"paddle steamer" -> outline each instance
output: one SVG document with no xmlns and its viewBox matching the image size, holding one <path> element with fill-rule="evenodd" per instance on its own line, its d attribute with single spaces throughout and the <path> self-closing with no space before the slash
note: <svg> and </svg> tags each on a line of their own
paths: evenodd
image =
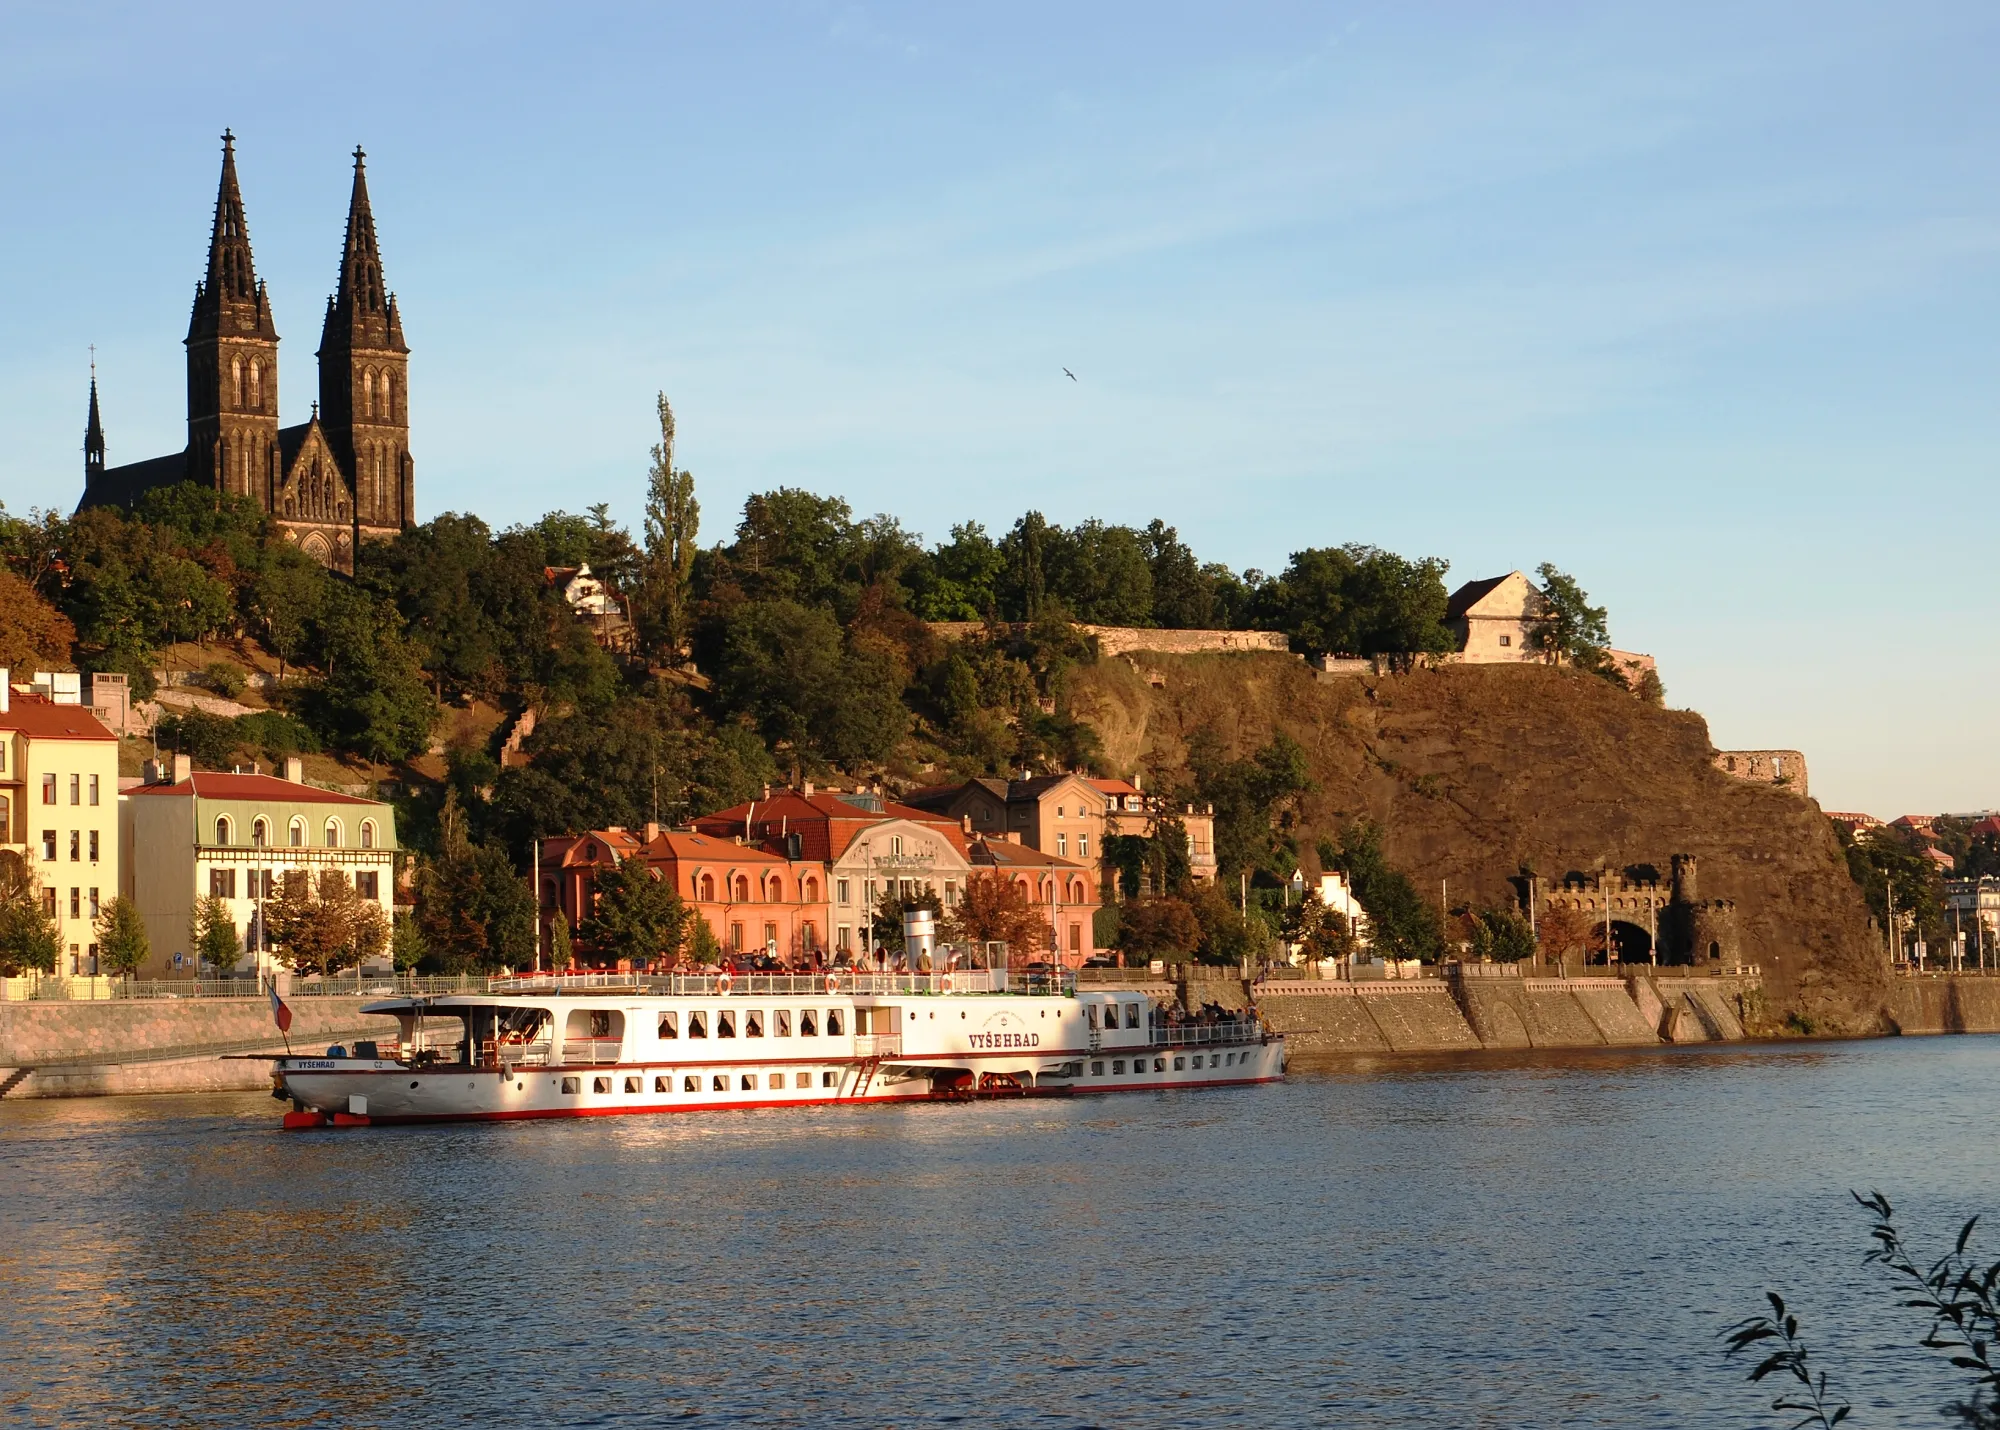
<svg viewBox="0 0 2000 1430">
<path fill-rule="evenodd" d="M 1285 1074 L 1285 1043 L 1250 1011 L 1193 1022 L 1171 1022 L 1152 995 L 1136 989 L 1077 989 L 1070 972 L 971 968 L 947 972 L 545 977 L 491 980 L 488 992 L 389 999 L 362 1009 L 395 1021 L 396 1035 L 275 1061 L 274 1096 L 294 1103 L 287 1126 L 518 1119 L 1203 1088 L 1277 1081 Z"/>
</svg>

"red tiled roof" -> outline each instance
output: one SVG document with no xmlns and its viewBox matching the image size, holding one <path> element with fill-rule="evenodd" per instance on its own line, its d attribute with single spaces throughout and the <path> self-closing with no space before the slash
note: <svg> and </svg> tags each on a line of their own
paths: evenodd
<svg viewBox="0 0 2000 1430">
<path fill-rule="evenodd" d="M 117 737 L 98 721 L 88 708 L 78 705 L 59 705 L 43 697 L 16 692 L 11 694 L 9 711 L 0 714 L 0 730 L 18 731 L 32 739 L 97 739 L 115 741 Z"/>
<path fill-rule="evenodd" d="M 835 862 L 865 830 L 890 820 L 901 819 L 917 823 L 945 835 L 961 853 L 965 852 L 964 836 L 957 820 L 884 799 L 881 811 L 860 808 L 833 794 L 819 793 L 809 796 L 787 789 L 762 799 L 705 815 L 693 821 L 696 831 L 709 837 L 775 839 L 786 833 L 800 835 L 802 858 L 818 862 Z"/>
<path fill-rule="evenodd" d="M 194 772 L 188 779 L 174 784 L 143 784 L 124 792 L 134 796 L 192 795 L 204 798 L 379 806 L 382 802 L 283 780 L 270 775 L 208 772 Z"/>
<path fill-rule="evenodd" d="M 733 839 L 724 839 L 701 834 L 669 831 L 661 833 L 642 850 L 647 859 L 661 858 L 783 865 L 789 862 L 781 855 L 753 846 L 737 844 Z"/>
<path fill-rule="evenodd" d="M 998 867 L 1054 867 L 1083 871 L 1086 866 L 1066 858 L 1041 851 L 1032 847 L 1003 840 L 979 840 L 970 845 L 971 862 Z"/>
<path fill-rule="evenodd" d="M 1130 781 L 1122 779 L 1099 779 L 1093 778 L 1086 781 L 1094 788 L 1103 793 L 1121 796 L 1142 794 L 1139 788 Z"/>
</svg>

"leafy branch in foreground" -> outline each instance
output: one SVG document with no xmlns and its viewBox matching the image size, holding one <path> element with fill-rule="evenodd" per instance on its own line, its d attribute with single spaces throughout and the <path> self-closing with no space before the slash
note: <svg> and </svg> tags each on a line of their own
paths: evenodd
<svg viewBox="0 0 2000 1430">
<path fill-rule="evenodd" d="M 1905 1245 L 1888 1199 L 1878 1191 L 1865 1197 L 1857 1192 L 1850 1195 L 1874 1220 L 1869 1232 L 1874 1245 L 1863 1261 L 1883 1266 L 1908 1297 L 1899 1306 L 1929 1313 L 1931 1323 L 1918 1345 L 1946 1352 L 1951 1367 L 1972 1373 L 1972 1395 L 1943 1407 L 1946 1417 L 1977 1430 L 2000 1430 L 2000 1368 L 1993 1360 L 1994 1341 L 2000 1336 L 2000 1260 L 1981 1266 L 1967 1254 L 1979 1217 L 1966 1220 L 1950 1250 L 1926 1267 L 1920 1266 Z M 1826 1372 L 1813 1373 L 1797 1321 L 1779 1295 L 1767 1291 L 1772 1313 L 1748 1318 L 1722 1331 L 1729 1356 L 1776 1343 L 1747 1377 L 1753 1384 L 1774 1375 L 1789 1376 L 1797 1385 L 1773 1402 L 1773 1410 L 1804 1412 L 1790 1430 L 1814 1426 L 1829 1430 L 1849 1417 L 1850 1405 L 1829 1406 Z"/>
<path fill-rule="evenodd" d="M 1827 1400 L 1827 1377 L 1824 1371 L 1812 1374 L 1807 1346 L 1798 1336 L 1798 1323 L 1778 1294 L 1766 1292 L 1772 1313 L 1748 1318 L 1729 1328 L 1724 1334 L 1728 1342 L 1728 1354 L 1734 1355 L 1771 1340 L 1781 1341 L 1751 1372 L 1748 1378 L 1754 1384 L 1776 1374 L 1789 1375 L 1799 1388 L 1786 1391 L 1772 1402 L 1773 1410 L 1805 1412 L 1790 1430 L 1816 1425 L 1829 1430 L 1849 1417 L 1851 1406 L 1843 1404 L 1829 1410 Z"/>
</svg>

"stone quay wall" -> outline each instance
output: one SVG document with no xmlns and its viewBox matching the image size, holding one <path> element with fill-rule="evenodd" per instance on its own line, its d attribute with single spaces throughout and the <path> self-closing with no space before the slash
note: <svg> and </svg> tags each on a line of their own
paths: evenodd
<svg viewBox="0 0 2000 1430">
<path fill-rule="evenodd" d="M 264 1061 L 226 1055 L 281 1052 L 285 1045 L 274 1024 L 266 997 L 73 1002 L 41 1001 L 0 1003 L 0 1098 L 96 1095 L 133 1092 L 250 1090 L 268 1085 L 269 1069 Z M 358 1011 L 370 998 L 315 997 L 290 1000 L 294 1018 L 290 1039 L 294 1049 L 318 1051 L 333 1043 L 393 1030 L 393 1023 Z"/>
<path fill-rule="evenodd" d="M 1892 983 L 1887 1014 L 1894 1031 L 1905 1035 L 2000 1032 L 2000 977 L 1976 975 L 1930 975 L 1897 979 Z"/>
</svg>

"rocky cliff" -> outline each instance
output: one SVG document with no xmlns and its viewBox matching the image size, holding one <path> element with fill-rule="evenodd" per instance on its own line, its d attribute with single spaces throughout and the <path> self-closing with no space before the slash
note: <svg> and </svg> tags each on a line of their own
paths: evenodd
<svg viewBox="0 0 2000 1430">
<path fill-rule="evenodd" d="M 1652 707 L 1592 676 L 1540 666 L 1458 666 L 1388 677 L 1323 677 L 1290 657 L 1257 654 L 1174 657 L 1147 653 L 1133 661 L 1107 660 L 1074 675 L 1072 706 L 1100 730 L 1110 762 L 1119 769 L 1184 770 L 1190 737 L 1207 725 L 1239 754 L 1254 749 L 1282 729 L 1306 749 L 1317 788 L 1301 804 L 1301 849 L 1363 815 L 1383 825 L 1388 855 L 1426 890 L 1447 879 L 1452 904 L 1513 905 L 1518 897 L 1509 880 L 1527 866 L 1550 879 L 1607 866 L 1654 865 L 1663 876 L 1676 852 L 1699 856 L 1702 898 L 1735 900 L 1743 957 L 1764 967 L 1768 1015 L 1779 1025 L 1795 1012 L 1823 1032 L 1883 1032 L 1888 972 L 1830 826 L 1815 804 L 1785 789 L 1734 780 L 1713 766 L 1715 751 L 1700 715 Z"/>
</svg>

